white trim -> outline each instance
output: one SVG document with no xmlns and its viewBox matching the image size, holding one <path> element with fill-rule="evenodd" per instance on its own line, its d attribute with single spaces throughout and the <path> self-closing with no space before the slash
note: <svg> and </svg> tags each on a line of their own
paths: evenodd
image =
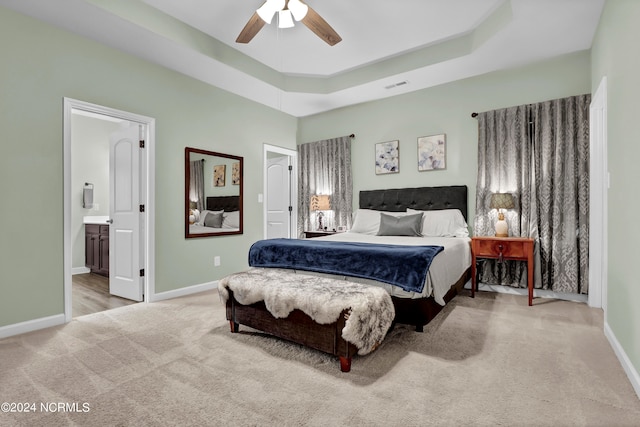
<svg viewBox="0 0 640 427">
<path fill-rule="evenodd" d="M 140 115 L 65 97 L 63 101 L 63 132 L 64 194 L 63 198 L 64 218 L 63 222 L 64 232 L 64 319 L 66 323 L 72 320 L 72 269 L 71 206 L 71 120 L 72 110 L 79 110 L 87 112 L 139 123 L 145 125 L 147 130 L 147 136 L 144 153 L 146 166 L 146 197 L 144 201 L 146 218 L 145 225 L 145 238 L 144 247 L 145 256 L 143 264 L 145 269 L 144 288 L 145 302 L 152 300 L 155 293 L 155 157 L 155 119 Z"/>
<path fill-rule="evenodd" d="M 267 236 L 267 199 L 268 195 L 267 176 L 267 169 L 268 153 L 271 152 L 289 156 L 292 167 L 291 176 L 291 202 L 293 210 L 291 214 L 290 235 L 292 238 L 296 238 L 297 230 L 297 176 L 298 172 L 297 161 L 297 151 L 285 148 L 264 143 L 263 146 L 263 226 L 263 235 L 266 240 Z"/>
<path fill-rule="evenodd" d="M 588 298 L 587 295 L 568 293 L 563 293 L 540 289 L 534 289 L 534 298 L 546 298 L 563 300 L 583 303 L 587 303 Z M 478 291 L 485 291 L 509 294 L 517 295 L 528 296 L 528 289 L 522 288 L 516 288 L 508 286 L 478 283 Z M 470 280 L 465 285 L 465 289 L 470 289 Z"/>
<path fill-rule="evenodd" d="M 608 192 L 607 117 L 607 77 L 603 76 L 590 105 L 590 197 L 589 204 L 590 208 L 589 251 L 589 306 L 597 308 L 603 307 L 606 319 L 608 271 Z"/>
<path fill-rule="evenodd" d="M 150 302 L 156 302 L 164 300 L 176 298 L 201 292 L 208 291 L 213 289 L 217 289 L 218 285 L 218 281 L 215 281 L 189 286 L 173 290 L 154 294 Z"/>
<path fill-rule="evenodd" d="M 12 336 L 30 332 L 50 327 L 61 325 L 65 323 L 65 318 L 64 314 L 60 314 L 27 321 L 0 327 L 0 339 L 6 338 Z"/>
<path fill-rule="evenodd" d="M 73 275 L 90 273 L 91 270 L 89 268 L 85 267 L 75 267 L 77 268 L 72 268 L 71 274 Z"/>
<path fill-rule="evenodd" d="M 0 327 L 0 339 L 47 328 L 60 325 L 67 323 L 65 314 L 55 315 Z M 155 302 L 180 297 L 210 290 L 217 289 L 218 285 L 218 281 L 214 281 L 201 284 L 195 285 L 155 294 L 150 294 L 150 297 L 145 302 Z"/>
<path fill-rule="evenodd" d="M 613 349 L 627 376 L 639 399 L 640 397 L 640 375 L 631 362 L 623 348 L 617 339 L 613 331 L 605 319 L 604 326 L 604 333 Z"/>
</svg>

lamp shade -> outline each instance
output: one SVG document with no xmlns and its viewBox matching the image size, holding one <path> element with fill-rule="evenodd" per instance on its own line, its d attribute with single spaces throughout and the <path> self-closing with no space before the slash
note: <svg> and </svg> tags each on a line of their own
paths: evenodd
<svg viewBox="0 0 640 427">
<path fill-rule="evenodd" d="M 296 21 L 299 21 L 305 17 L 308 11 L 308 6 L 299 0 L 289 0 L 288 4 L 288 8 L 291 12 Z"/>
<path fill-rule="evenodd" d="M 312 211 L 327 210 L 331 209 L 330 202 L 330 195 L 313 195 L 311 198 L 310 208 Z"/>
<path fill-rule="evenodd" d="M 278 12 L 279 16 L 278 23 L 278 27 L 281 28 L 290 28 L 294 26 L 294 24 L 291 12 L 289 9 L 283 9 Z"/>
<path fill-rule="evenodd" d="M 513 195 L 509 193 L 493 193 L 491 197 L 490 206 L 491 209 L 511 209 L 515 208 L 515 204 Z"/>
<path fill-rule="evenodd" d="M 268 0 L 256 11 L 260 18 L 268 24 L 270 24 L 273 17 L 276 12 L 284 8 L 285 4 L 285 0 Z"/>
</svg>

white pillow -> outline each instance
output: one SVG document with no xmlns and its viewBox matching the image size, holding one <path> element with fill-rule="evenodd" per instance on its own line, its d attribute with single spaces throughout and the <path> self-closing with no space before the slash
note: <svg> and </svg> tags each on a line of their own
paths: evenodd
<svg viewBox="0 0 640 427">
<path fill-rule="evenodd" d="M 380 227 L 380 220 L 381 222 L 380 213 L 382 212 L 389 215 L 396 216 L 403 216 L 407 214 L 406 212 L 391 212 L 366 209 L 358 209 L 354 214 L 355 216 L 352 228 L 348 231 L 355 233 L 374 235 L 377 235 Z"/>
<path fill-rule="evenodd" d="M 222 228 L 227 229 L 238 229 L 239 227 L 239 211 L 234 211 L 230 212 L 224 212 L 223 217 Z"/>
<path fill-rule="evenodd" d="M 422 235 L 426 237 L 469 237 L 468 226 L 460 210 L 454 209 L 420 211 L 408 208 L 406 213 L 412 213 L 423 212 L 423 220 Z"/>
</svg>

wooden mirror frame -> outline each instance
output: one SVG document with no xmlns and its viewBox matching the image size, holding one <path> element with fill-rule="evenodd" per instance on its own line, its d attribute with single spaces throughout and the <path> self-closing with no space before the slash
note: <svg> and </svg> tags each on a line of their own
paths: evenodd
<svg viewBox="0 0 640 427">
<path fill-rule="evenodd" d="M 243 186 L 244 182 L 243 169 L 243 157 L 189 147 L 185 147 L 185 183 L 184 210 L 185 232 L 185 238 L 191 238 L 210 237 L 243 234 Z M 190 176 L 191 178 L 190 168 L 191 154 L 197 154 L 235 160 L 239 163 L 239 174 L 240 180 L 238 185 L 239 189 L 238 200 L 239 224 L 238 230 L 221 231 L 213 232 L 203 232 L 193 233 L 190 229 L 189 217 L 191 208 L 189 195 L 190 191 Z M 206 205 L 206 193 L 205 191 L 205 207 Z"/>
</svg>

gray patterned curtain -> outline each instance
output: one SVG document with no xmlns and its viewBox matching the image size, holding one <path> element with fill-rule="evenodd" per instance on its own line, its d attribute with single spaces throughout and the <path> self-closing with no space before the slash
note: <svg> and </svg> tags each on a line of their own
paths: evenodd
<svg viewBox="0 0 640 427">
<path fill-rule="evenodd" d="M 534 287 L 569 293 L 588 294 L 589 140 L 589 106 L 591 98 L 588 94 L 478 114 L 479 135 L 478 173 L 474 235 L 493 235 L 497 213 L 489 208 L 490 195 L 494 192 L 510 192 L 516 197 L 516 209 L 505 214 L 511 236 L 533 237 L 536 241 Z M 487 262 L 481 267 L 480 282 L 526 287 L 526 268 L 524 263 L 512 261 L 504 263 Z"/>
<path fill-rule="evenodd" d="M 539 239 L 542 288 L 560 292 L 588 294 L 589 191 L 589 105 L 592 97 L 589 94 L 539 103 L 532 106 L 535 129 L 533 138 L 535 174 L 532 184 L 532 198 L 536 203 L 535 209 L 537 217 L 537 238 Z"/>
<path fill-rule="evenodd" d="M 317 228 L 315 213 L 310 210 L 310 201 L 312 196 L 318 194 L 330 196 L 331 210 L 324 212 L 324 223 L 330 230 L 341 226 L 351 227 L 352 201 L 351 139 L 348 135 L 342 137 L 302 144 L 298 148 L 298 169 L 299 173 L 298 204 L 298 236 L 302 237 L 304 230 L 313 230 Z"/>
<path fill-rule="evenodd" d="M 200 211 L 204 210 L 205 205 L 204 194 L 204 160 L 190 161 L 190 182 L 189 199 L 196 202 L 196 208 Z"/>
<path fill-rule="evenodd" d="M 490 208 L 490 200 L 493 193 L 512 193 L 515 199 L 516 209 L 504 212 L 509 228 L 509 236 L 527 237 L 535 235 L 530 224 L 530 203 L 529 190 L 532 171 L 532 146 L 529 139 L 530 111 L 529 106 L 518 106 L 478 114 L 479 139 L 478 144 L 478 171 L 476 195 L 476 213 L 474 221 L 474 236 L 489 236 L 495 234 L 494 225 L 498 218 L 498 212 Z M 484 283 L 508 285 L 518 287 L 527 287 L 526 263 L 514 261 L 499 263 L 485 260 L 479 271 L 479 280 Z M 540 275 L 534 275 L 537 279 Z"/>
</svg>

